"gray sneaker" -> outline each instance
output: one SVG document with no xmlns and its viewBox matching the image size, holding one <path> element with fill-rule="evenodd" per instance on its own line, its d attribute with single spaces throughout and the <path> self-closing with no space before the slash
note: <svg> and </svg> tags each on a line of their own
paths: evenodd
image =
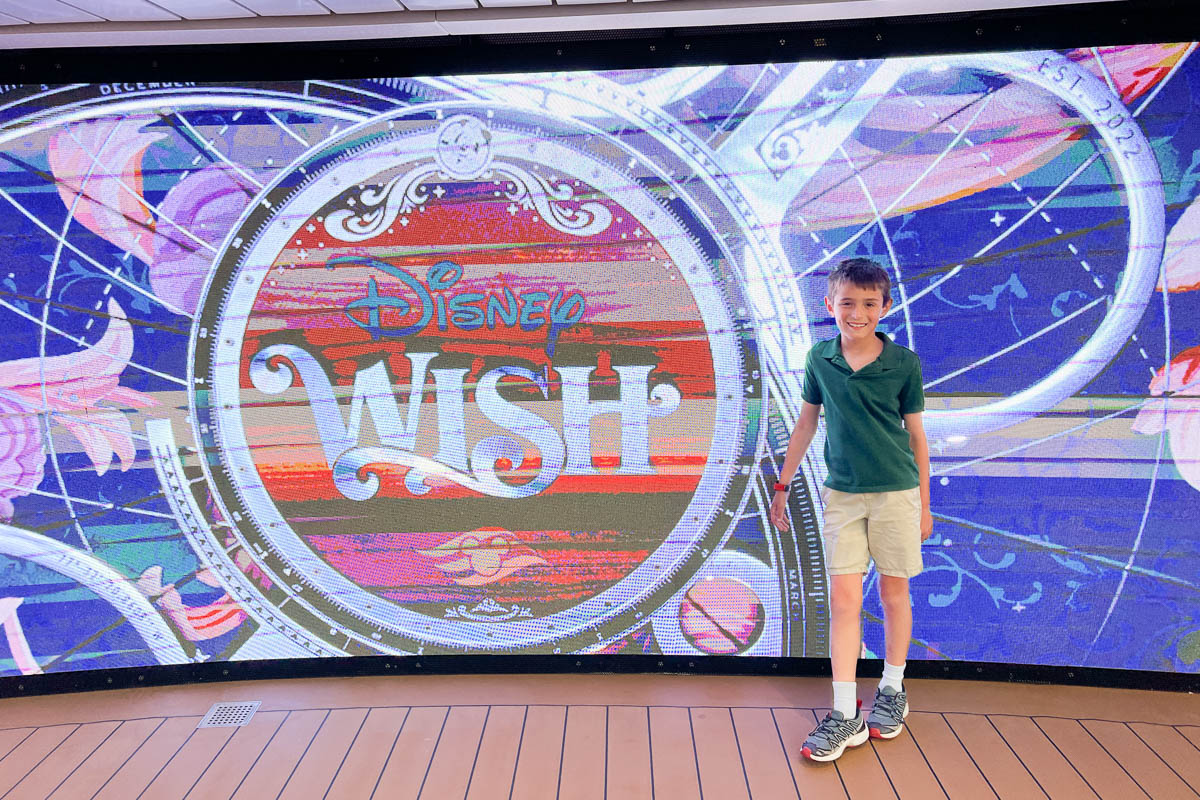
<svg viewBox="0 0 1200 800">
<path fill-rule="evenodd" d="M 904 720 L 910 712 L 905 691 L 897 691 L 889 687 L 877 689 L 872 709 L 867 721 L 871 738 L 888 739 L 894 738 L 902 732 L 904 725 Z"/>
<path fill-rule="evenodd" d="M 823 762 L 832 761 L 840 757 L 846 748 L 860 745 L 868 741 L 869 735 L 868 729 L 861 711 L 852 718 L 846 718 L 840 712 L 832 711 L 818 724 L 805 741 L 802 751 L 802 755 L 814 761 Z"/>
</svg>

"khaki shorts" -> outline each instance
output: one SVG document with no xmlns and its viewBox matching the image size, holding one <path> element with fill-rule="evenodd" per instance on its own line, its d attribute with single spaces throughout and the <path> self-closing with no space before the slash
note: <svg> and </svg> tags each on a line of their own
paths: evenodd
<svg viewBox="0 0 1200 800">
<path fill-rule="evenodd" d="M 921 549 L 920 523 L 921 505 L 919 488 L 895 491 L 867 493 L 848 493 L 822 486 L 821 493 L 824 504 L 824 534 L 827 568 L 830 575 L 865 573 L 872 558 L 878 572 L 888 576 L 910 578 L 920 574 L 923 568 Z"/>
</svg>

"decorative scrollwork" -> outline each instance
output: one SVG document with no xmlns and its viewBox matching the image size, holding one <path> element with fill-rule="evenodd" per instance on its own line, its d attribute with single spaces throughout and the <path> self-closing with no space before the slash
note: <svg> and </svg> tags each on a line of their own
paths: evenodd
<svg viewBox="0 0 1200 800">
<path fill-rule="evenodd" d="M 455 181 L 491 180 L 503 183 L 505 197 L 522 208 L 536 211 L 546 223 L 557 230 L 581 236 L 593 236 L 606 230 L 612 223 L 612 214 L 603 203 L 589 201 L 572 206 L 574 191 L 567 182 L 552 182 L 517 165 L 493 160 L 492 135 L 478 119 L 460 114 L 445 121 L 438 129 L 434 153 L 436 164 L 424 163 L 394 177 L 384 185 L 365 188 L 343 208 L 326 215 L 325 228 L 329 235 L 341 241 L 358 243 L 374 237 L 391 226 L 398 217 L 426 204 L 432 194 L 426 185 L 432 180 Z M 440 198 L 443 192 L 436 188 L 432 193 Z"/>
<path fill-rule="evenodd" d="M 597 202 L 584 202 L 574 209 L 563 204 L 575 195 L 568 183 L 553 184 L 548 180 L 511 164 L 503 164 L 496 167 L 496 174 L 511 183 L 513 188 L 505 188 L 506 197 L 524 208 L 536 210 L 549 225 L 557 230 L 582 236 L 593 236 L 606 230 L 612 222 L 612 215 L 606 206 Z"/>
<path fill-rule="evenodd" d="M 440 174 L 438 168 L 424 164 L 394 178 L 381 187 L 369 187 L 362 190 L 355 204 L 358 208 L 339 209 L 326 216 L 325 229 L 332 237 L 345 242 L 361 242 L 372 238 L 392 225 L 400 214 L 410 212 L 428 202 L 429 194 L 425 188 L 426 182 Z"/>
<path fill-rule="evenodd" d="M 492 598 L 489 597 L 469 610 L 464 603 L 445 610 L 445 618 L 460 618 L 474 621 L 493 622 L 502 622 L 517 618 L 533 617 L 531 609 L 515 604 L 510 607 L 502 606 Z"/>
<path fill-rule="evenodd" d="M 366 241 L 391 226 L 399 215 L 408 213 L 428 202 L 431 194 L 426 184 L 433 179 L 453 179 L 439 168 L 426 164 L 397 176 L 381 187 L 369 187 L 361 191 L 352 208 L 340 209 L 328 214 L 325 221 L 326 232 L 340 241 L 355 242 Z M 574 207 L 568 204 L 575 194 L 569 184 L 562 182 L 555 184 L 516 165 L 494 162 L 491 171 L 478 177 L 503 181 L 505 198 L 527 210 L 535 210 L 546 223 L 556 230 L 581 236 L 592 236 L 602 232 L 611 225 L 613 216 L 606 206 L 598 202 L 583 202 Z"/>
</svg>

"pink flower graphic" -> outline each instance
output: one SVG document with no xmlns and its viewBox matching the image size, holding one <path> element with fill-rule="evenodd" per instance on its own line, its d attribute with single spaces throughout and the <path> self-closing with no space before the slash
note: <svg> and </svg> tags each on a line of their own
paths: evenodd
<svg viewBox="0 0 1200 800">
<path fill-rule="evenodd" d="M 834 156 L 813 177 L 793 203 L 803 214 L 809 228 L 821 229 L 868 222 L 874 217 L 865 203 L 863 182 L 885 219 L 941 204 L 1015 181 L 1046 164 L 1072 144 L 1079 134 L 1072 114 L 1063 109 L 1060 100 L 1042 92 L 1031 92 L 1027 84 L 1016 81 L 987 94 L 907 93 L 885 96 L 844 144 L 845 157 Z M 1171 44 L 1101 48 L 1105 65 L 1122 97 L 1131 102 L 1163 78 L 1188 46 Z M 1089 50 L 1073 52 L 1072 57 L 1095 74 L 1102 74 Z M 815 138 L 826 134 L 818 122 L 796 136 Z M 942 150 L 973 118 L 969 132 L 951 150 Z"/>
<path fill-rule="evenodd" d="M 1166 430 L 1175 464 L 1183 478 L 1193 487 L 1200 490 L 1200 347 L 1193 347 L 1177 355 L 1167 367 L 1156 374 L 1149 386 L 1150 394 L 1163 399 L 1149 401 L 1139 412 L 1132 425 L 1134 432 L 1155 436 Z"/>
<path fill-rule="evenodd" d="M 59 195 L 68 209 L 74 207 L 74 217 L 89 230 L 147 263 L 151 261 L 155 220 L 144 202 L 143 190 L 142 159 L 147 147 L 165 137 L 165 133 L 140 131 L 150 118 L 129 117 L 118 119 L 102 119 L 70 124 L 57 131 L 51 138 L 48 147 L 48 157 L 51 171 L 58 184 Z"/>
<path fill-rule="evenodd" d="M 53 419 L 78 439 L 99 476 L 105 474 L 115 455 L 123 472 L 131 467 L 136 453 L 130 422 L 121 409 L 146 407 L 156 403 L 149 395 L 119 385 L 119 376 L 128 364 L 133 348 L 132 329 L 120 305 L 110 297 L 107 309 L 110 319 L 105 335 L 95 344 L 78 352 L 55 356 L 14 360 L 0 365 L 0 396 L 8 406 L 0 405 L 5 433 L 11 433 L 1 448 L 0 476 L 16 477 L 15 481 L 4 478 L 5 482 L 26 490 L 40 483 L 45 452 L 41 450 L 36 413 L 44 407 L 54 414 Z M 29 493 L 23 490 L 8 488 L 0 502 L 0 514 L 11 516 L 11 497 Z"/>
<path fill-rule="evenodd" d="M 12 498 L 26 495 L 42 481 L 44 475 L 45 453 L 43 449 L 43 438 L 36 411 L 11 392 L 0 389 L 0 519 L 9 520 L 14 514 Z"/>
<path fill-rule="evenodd" d="M 1047 163 L 1068 146 L 1073 131 L 1063 125 L 1064 113 L 1056 103 L 1031 93 L 1023 86 L 1011 85 L 993 92 L 985 102 L 984 95 L 904 95 L 887 97 L 880 102 L 844 146 L 845 157 L 831 157 L 793 202 L 802 209 L 810 227 L 825 228 L 865 223 L 873 218 L 870 207 L 865 204 L 863 182 L 885 219 L 912 212 L 1005 184 Z M 964 141 L 947 153 L 921 142 L 932 118 L 951 120 L 955 128 L 965 125 L 983 102 L 987 103 L 972 126 L 969 145 Z M 930 133 L 948 141 L 952 132 L 945 126 Z M 816 125 L 808 134 L 816 138 L 825 134 Z"/>
<path fill-rule="evenodd" d="M 107 241 L 150 264 L 150 282 L 156 294 L 176 307 L 192 313 L 196 308 L 203 281 L 212 263 L 213 253 L 255 194 L 251 181 L 226 164 L 213 164 L 191 173 L 170 189 L 158 210 L 158 219 L 144 200 L 142 161 L 147 148 L 166 134 L 141 131 L 149 119 L 134 117 L 121 119 L 104 119 L 66 125 L 52 136 L 47 156 L 63 202 L 83 226 Z"/>
<path fill-rule="evenodd" d="M 1077 50 L 1071 56 L 1098 77 L 1103 78 L 1105 68 L 1109 72 L 1120 93 L 1122 101 L 1129 104 L 1143 96 L 1161 81 L 1189 50 L 1190 42 L 1126 45 L 1096 48 L 1105 65 L 1102 70 L 1091 50 Z"/>
<path fill-rule="evenodd" d="M 434 566 L 448 575 L 455 583 L 465 586 L 484 586 L 500 580 L 526 567 L 547 562 L 513 537 L 511 533 L 499 528 L 482 528 L 476 531 L 461 534 L 431 549 L 417 551 L 422 555 L 435 559 Z"/>
<path fill-rule="evenodd" d="M 1166 288 L 1173 293 L 1189 291 L 1200 289 L 1200 201 L 1194 201 L 1188 206 L 1167 235 L 1164 248 L 1163 260 Z M 1159 279 L 1158 290 L 1163 291 L 1163 279 Z"/>
<path fill-rule="evenodd" d="M 216 249 L 254 196 L 254 188 L 249 180 L 230 167 L 215 163 L 189 175 L 171 189 L 160 206 L 161 217 L 153 241 L 154 260 L 150 272 L 151 285 L 157 295 L 185 311 L 192 312 L 196 309 L 205 277 L 212 264 L 213 251 L 202 246 L 193 237 L 199 238 Z"/>
</svg>

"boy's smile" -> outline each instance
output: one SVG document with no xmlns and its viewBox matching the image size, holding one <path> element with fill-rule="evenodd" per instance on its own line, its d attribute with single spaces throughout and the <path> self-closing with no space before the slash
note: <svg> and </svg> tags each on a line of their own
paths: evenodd
<svg viewBox="0 0 1200 800">
<path fill-rule="evenodd" d="M 873 338 L 878 321 L 891 307 L 891 297 L 884 298 L 882 290 L 878 287 L 862 287 L 849 282 L 844 282 L 837 287 L 833 298 L 826 296 L 825 301 L 826 308 L 833 317 L 840 332 L 845 339 L 855 343 Z"/>
</svg>

